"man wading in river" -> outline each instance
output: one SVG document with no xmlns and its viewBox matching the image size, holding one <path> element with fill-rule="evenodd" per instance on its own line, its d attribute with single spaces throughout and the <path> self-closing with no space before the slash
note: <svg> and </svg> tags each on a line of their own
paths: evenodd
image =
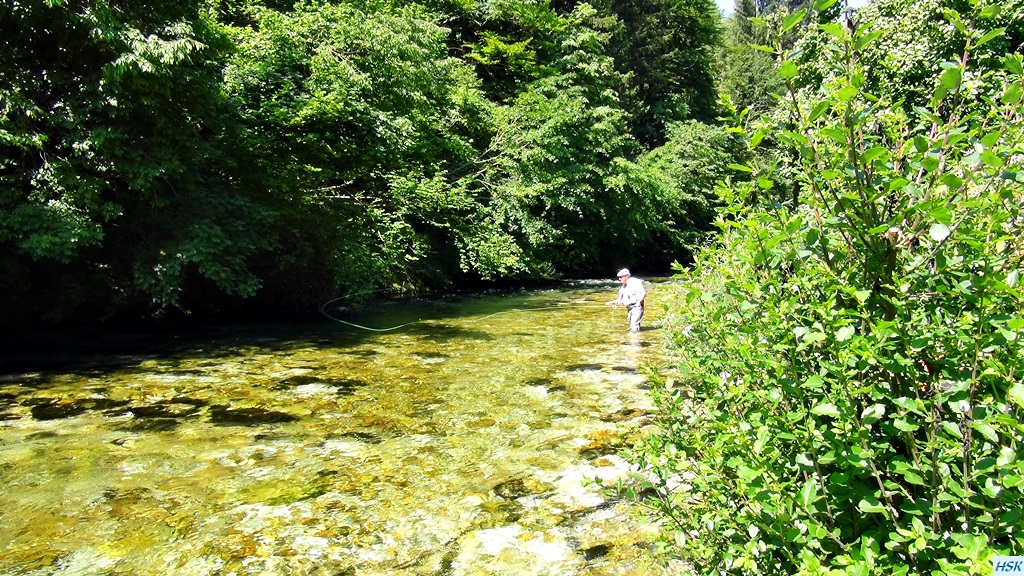
<svg viewBox="0 0 1024 576">
<path fill-rule="evenodd" d="M 631 332 L 639 332 L 640 324 L 644 314 L 644 301 L 646 292 L 641 279 L 631 277 L 629 270 L 624 268 L 618 272 L 617 276 L 622 285 L 619 290 L 617 299 L 606 302 L 606 305 L 624 305 L 627 310 L 627 317 Z"/>
</svg>

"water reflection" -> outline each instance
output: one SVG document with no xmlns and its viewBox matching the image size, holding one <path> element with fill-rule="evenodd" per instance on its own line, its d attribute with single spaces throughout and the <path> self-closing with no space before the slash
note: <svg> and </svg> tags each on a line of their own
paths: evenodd
<svg viewBox="0 0 1024 576">
<path fill-rule="evenodd" d="M 164 350 L 150 344 L 146 354 L 120 354 L 114 359 L 85 355 L 90 364 L 47 373 L 11 374 L 0 381 L 0 573 L 33 575 L 52 574 L 654 574 L 643 562 L 651 533 L 638 529 L 625 504 L 608 502 L 585 478 L 615 479 L 627 470 L 618 453 L 622 428 L 644 423 L 649 405 L 637 367 L 656 347 L 657 329 L 628 335 L 619 316 L 600 304 L 614 287 L 609 283 L 406 306 L 392 305 L 351 317 L 353 323 L 381 328 L 416 321 L 400 330 L 373 333 L 334 323 L 238 329 L 208 334 L 198 341 L 173 337 Z M 658 323 L 653 305 L 646 325 Z"/>
</svg>

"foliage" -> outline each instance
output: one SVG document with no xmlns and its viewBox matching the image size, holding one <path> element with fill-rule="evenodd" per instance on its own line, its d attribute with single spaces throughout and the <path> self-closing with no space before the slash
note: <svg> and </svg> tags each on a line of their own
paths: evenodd
<svg viewBox="0 0 1024 576">
<path fill-rule="evenodd" d="M 117 2 L 79 3 L 58 1 L 10 3 L 0 18 L 0 35 L 6 55 L 0 68 L 0 149 L 0 211 L 0 263 L 8 272 L 0 282 L 12 306 L 3 310 L 8 319 L 41 307 L 57 316 L 84 304 L 101 314 L 132 304 L 154 303 L 157 308 L 177 305 L 183 285 L 196 280 L 209 281 L 228 293 L 245 296 L 254 293 L 260 283 L 246 270 L 246 260 L 254 250 L 255 238 L 245 225 L 260 220 L 259 209 L 237 193 L 223 175 L 231 169 L 217 140 L 225 132 L 215 66 L 228 44 L 195 3 L 153 2 L 146 6 Z"/>
<path fill-rule="evenodd" d="M 459 25 L 456 29 L 462 42 L 466 61 L 473 64 L 488 96 L 498 102 L 509 103 L 521 92 L 523 86 L 554 74 L 553 64 L 560 56 L 557 39 L 571 24 L 547 2 L 535 0 L 482 1 L 473 5 L 471 10 L 459 11 Z"/>
<path fill-rule="evenodd" d="M 777 65 L 772 55 L 740 45 L 728 48 L 725 54 L 722 78 L 722 91 L 728 95 L 737 108 L 749 111 L 752 120 L 774 111 L 777 103 L 777 96 L 784 91 L 784 85 L 778 75 Z"/>
<path fill-rule="evenodd" d="M 630 130 L 648 150 L 664 143 L 668 123 L 689 119 L 713 121 L 717 116 L 714 82 L 716 75 L 714 51 L 721 41 L 721 24 L 715 3 L 710 0 L 627 0 L 607 3 L 607 10 L 616 16 L 621 23 L 614 34 L 611 48 L 617 68 L 627 76 L 628 81 L 623 90 L 623 102 L 633 119 Z"/>
<path fill-rule="evenodd" d="M 629 191 L 621 196 L 633 205 L 622 209 L 637 216 L 638 220 L 623 228 L 635 236 L 626 237 L 611 232 L 609 252 L 614 254 L 614 246 L 625 253 L 616 254 L 623 263 L 642 259 L 642 254 L 630 251 L 638 249 L 651 251 L 656 258 L 666 261 L 690 262 L 693 254 L 713 236 L 718 199 L 714 193 L 715 183 L 726 178 L 744 179 L 745 175 L 729 167 L 745 158 L 745 150 L 740 138 L 723 127 L 689 121 L 670 125 L 666 144 L 641 156 L 623 175 L 617 184 Z"/>
<path fill-rule="evenodd" d="M 607 273 L 615 258 L 630 257 L 632 266 L 657 270 L 686 255 L 709 228 L 708 175 L 729 164 L 718 152 L 735 148 L 712 136 L 713 146 L 653 147 L 669 139 L 668 126 L 693 114 L 711 115 L 715 102 L 709 55 L 718 36 L 709 0 L 582 4 L 541 0 L 424 0 L 421 4 L 383 0 L 210 0 L 53 2 L 10 2 L 0 6 L 0 117 L 0 286 L 7 296 L 0 306 L 1 323 L 33 323 L 46 313 L 53 320 L 219 313 L 250 305 L 261 310 L 310 310 L 341 294 L 435 290 L 460 281 Z M 666 159 L 693 152 L 693 179 Z M 612 8 L 635 10 L 644 17 L 624 23 Z M 658 135 L 644 142 L 651 156 L 633 134 Z"/>
<path fill-rule="evenodd" d="M 855 22 L 871 22 L 872 32 L 886 41 L 863 44 L 861 57 L 873 64 L 865 73 L 864 81 L 872 93 L 902 102 L 908 112 L 916 106 L 926 105 L 931 95 L 931 81 L 943 72 L 942 63 L 957 60 L 965 49 L 965 36 L 957 29 L 963 25 L 954 16 L 964 3 L 959 0 L 877 0 L 858 10 L 853 18 Z M 1003 54 L 1021 51 L 1024 47 L 1024 0 L 993 3 L 988 17 L 974 23 L 982 37 L 992 32 L 993 38 L 972 50 L 972 60 L 987 68 L 997 65 Z M 815 34 L 807 35 L 801 40 L 800 83 L 812 90 L 827 74 L 827 70 L 821 69 L 816 55 L 830 41 L 831 35 L 823 29 Z M 985 86 L 967 77 L 968 90 L 976 90 Z"/>
<path fill-rule="evenodd" d="M 430 275 L 441 273 L 446 265 L 436 252 L 458 234 L 461 216 L 472 202 L 461 187 L 451 185 L 443 175 L 468 160 L 474 152 L 473 139 L 485 136 L 478 126 L 490 114 L 471 73 L 460 61 L 445 57 L 445 30 L 431 23 L 431 16 L 417 7 L 380 8 L 368 13 L 355 4 L 322 5 L 304 2 L 287 14 L 265 9 L 255 12 L 258 26 L 234 31 L 239 50 L 225 69 L 226 87 L 245 127 L 244 147 L 258 171 L 253 180 L 280 221 L 272 229 L 289 236 L 279 238 L 284 253 L 269 253 L 268 275 L 283 280 L 296 297 L 305 296 L 315 300 L 336 287 L 349 292 L 372 284 L 419 287 Z M 299 289 L 290 278 L 303 277 L 307 285 Z"/>
<path fill-rule="evenodd" d="M 612 201 L 602 181 L 616 170 L 614 159 L 633 154 L 634 144 L 628 134 L 625 115 L 612 88 L 619 78 L 610 59 L 605 53 L 606 35 L 588 25 L 595 15 L 594 9 L 582 4 L 568 18 L 572 23 L 558 39 L 565 56 L 554 63 L 557 74 L 533 84 L 521 93 L 513 104 L 498 113 L 497 125 L 509 127 L 498 132 L 485 159 L 481 176 L 488 192 L 481 210 L 482 233 L 507 235 L 497 245 L 512 243 L 520 248 L 518 261 L 507 260 L 511 254 L 505 251 L 502 272 L 526 272 L 530 275 L 550 276 L 561 270 L 595 268 L 601 256 L 592 240 L 597 227 L 621 228 L 608 211 Z M 463 248 L 471 252 L 476 240 Z M 470 258 L 487 261 L 483 255 Z"/>
<path fill-rule="evenodd" d="M 1024 553 L 1021 518 L 1024 507 L 1024 400 L 1021 297 L 1024 124 L 1021 105 L 1023 72 L 1021 55 L 1005 55 L 996 67 L 972 58 L 978 48 L 999 37 L 973 25 L 994 13 L 990 6 L 972 2 L 969 10 L 948 16 L 963 24 L 962 57 L 943 63 L 932 78 L 927 103 L 908 112 L 893 98 L 869 92 L 872 61 L 857 56 L 886 49 L 870 20 L 854 31 L 828 24 L 821 27 L 830 38 L 822 55 L 830 67 L 818 100 L 803 100 L 797 91 L 798 53 L 782 50 L 780 72 L 788 84 L 788 119 L 750 135 L 752 147 L 771 134 L 789 153 L 788 171 L 798 182 L 796 202 L 783 203 L 751 189 L 773 187 L 773 176 L 763 167 L 752 168 L 752 181 L 720 188 L 725 204 L 720 245 L 704 253 L 687 277 L 670 328 L 680 361 L 678 375 L 655 390 L 662 413 L 659 432 L 640 442 L 633 456 L 644 471 L 642 486 L 658 495 L 647 500 L 673 525 L 680 550 L 702 573 L 775 574 L 986 574 L 993 556 Z"/>
</svg>

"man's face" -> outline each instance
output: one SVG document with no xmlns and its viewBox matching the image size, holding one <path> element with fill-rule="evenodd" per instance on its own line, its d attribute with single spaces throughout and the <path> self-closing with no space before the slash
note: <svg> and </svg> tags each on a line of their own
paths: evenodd
<svg viewBox="0 0 1024 576">
<path fill-rule="evenodd" d="M 623 284 L 626 284 L 627 280 L 628 280 L 629 276 L 625 275 L 621 275 L 623 276 L 618 276 L 618 280 Z"/>
</svg>

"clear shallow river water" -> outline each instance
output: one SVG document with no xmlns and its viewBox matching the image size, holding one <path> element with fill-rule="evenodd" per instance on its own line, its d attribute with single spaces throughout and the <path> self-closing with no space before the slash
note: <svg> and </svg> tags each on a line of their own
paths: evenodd
<svg viewBox="0 0 1024 576">
<path fill-rule="evenodd" d="M 589 479 L 615 480 L 629 469 L 617 453 L 619 435 L 650 420 L 650 402 L 639 366 L 659 349 L 657 285 L 651 285 L 644 331 L 628 334 L 624 310 L 600 305 L 615 296 L 616 282 L 579 282 L 552 289 L 384 305 L 341 319 L 377 328 L 416 322 L 389 332 L 366 331 L 328 320 L 304 325 L 223 328 L 197 337 L 170 337 L 145 355 L 95 356 L 60 363 L 64 370 L 0 374 L 0 573 L 7 575 L 279 575 L 658 574 L 646 559 L 654 532 L 628 503 L 610 501 Z"/>
</svg>

